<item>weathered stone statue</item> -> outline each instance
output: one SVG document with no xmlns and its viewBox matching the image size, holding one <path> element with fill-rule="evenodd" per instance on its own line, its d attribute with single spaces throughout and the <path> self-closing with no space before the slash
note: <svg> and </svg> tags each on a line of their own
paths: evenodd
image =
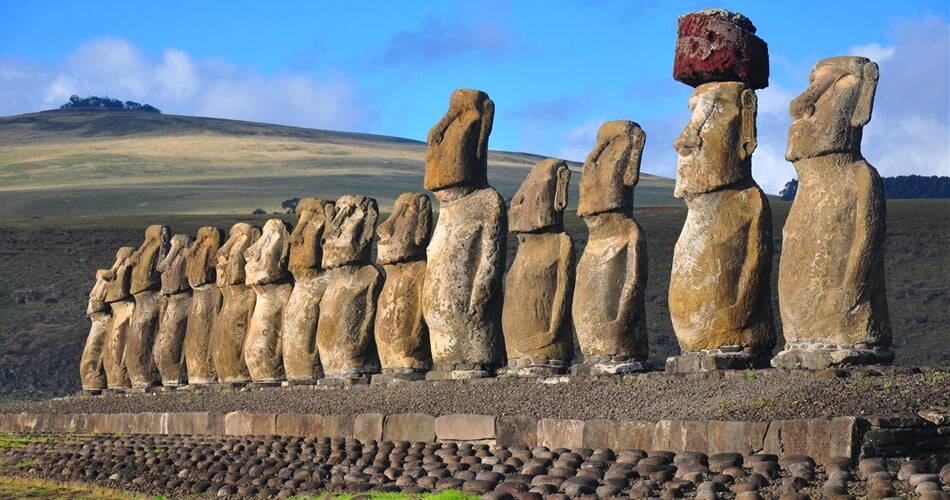
<svg viewBox="0 0 950 500">
<path fill-rule="evenodd" d="M 676 78 L 697 88 L 688 101 L 693 117 L 673 144 L 679 154 L 674 195 L 685 200 L 689 213 L 674 250 L 669 292 L 669 308 L 675 333 L 683 354 L 667 359 L 667 371 L 675 372 L 765 367 L 775 339 L 770 293 L 770 279 L 772 254 L 771 215 L 767 199 L 751 176 L 751 156 L 756 147 L 756 123 L 757 101 L 754 89 L 767 85 L 768 65 L 767 50 L 749 20 L 742 15 L 709 9 L 680 19 L 680 36 L 684 37 L 684 18 L 702 19 L 710 31 L 727 31 L 736 36 L 722 40 L 715 40 L 706 52 L 688 54 L 691 62 L 705 57 L 706 71 L 700 78 Z M 677 62 L 682 63 L 684 57 L 677 44 Z M 738 58 L 743 54 L 752 54 L 752 60 Z M 702 30 L 691 39 L 702 39 Z"/>
<path fill-rule="evenodd" d="M 102 269 L 96 271 L 96 281 L 90 293 L 87 308 L 87 316 L 92 323 L 86 341 L 80 362 L 80 372 L 82 387 L 84 391 L 99 391 L 107 387 L 107 383 L 103 360 L 103 356 L 107 343 L 111 326 L 112 314 L 109 305 L 105 302 L 107 291 L 110 281 L 110 270 Z"/>
<path fill-rule="evenodd" d="M 563 214 L 568 202 L 568 189 L 571 173 L 564 160 L 547 159 L 535 165 L 512 200 L 509 212 L 509 231 L 516 234 L 519 241 L 517 252 L 506 277 L 502 323 L 507 353 L 509 370 L 522 375 L 551 375 L 565 372 L 573 356 L 571 313 L 575 276 L 574 249 L 573 239 L 563 229 Z"/>
<path fill-rule="evenodd" d="M 290 235 L 284 222 L 279 219 L 270 219 L 265 224 L 260 238 L 245 251 L 246 264 L 245 268 L 246 284 L 253 289 L 256 295 L 254 310 L 247 332 L 244 344 L 244 356 L 252 381 L 262 383 L 274 383 L 284 378 L 282 358 L 281 338 L 284 310 L 293 287 L 287 267 L 290 249 L 289 243 Z"/>
<path fill-rule="evenodd" d="M 378 228 L 377 261 L 385 269 L 385 281 L 378 300 L 375 324 L 375 337 L 383 375 L 395 378 L 422 378 L 431 366 L 431 355 L 428 328 L 423 317 L 422 304 L 423 283 L 426 269 L 426 248 L 431 237 L 433 227 L 431 202 L 424 193 L 403 193 L 396 199 L 391 216 Z"/>
<path fill-rule="evenodd" d="M 188 315 L 191 308 L 192 296 L 191 288 L 187 278 L 185 253 L 194 241 L 187 234 L 177 234 L 172 237 L 169 252 L 159 264 L 157 269 L 161 274 L 161 292 L 165 304 L 163 313 L 153 348 L 153 358 L 160 375 L 163 386 L 174 387 L 184 384 L 187 380 L 183 346 L 187 328 Z"/>
<path fill-rule="evenodd" d="M 580 187 L 578 213 L 588 227 L 590 237 L 578 263 L 572 307 L 575 331 L 585 362 L 577 367 L 578 372 L 597 375 L 635 372 L 648 369 L 648 342 L 644 308 L 647 277 L 647 244 L 642 230 L 632 216 L 633 202 L 633 187 L 638 183 L 641 157 L 646 135 L 636 122 L 620 120 L 603 123 L 598 132 L 596 145 L 584 162 Z"/>
<path fill-rule="evenodd" d="M 819 61 L 810 74 L 808 88 L 790 104 L 791 123 L 786 159 L 793 162 L 799 176 L 799 188 L 785 224 L 782 253 L 779 270 L 779 301 L 786 342 L 785 348 L 771 361 L 774 367 L 818 369 L 831 366 L 892 362 L 894 354 L 891 348 L 892 335 L 885 293 L 884 256 L 885 232 L 885 199 L 881 180 L 877 172 L 861 155 L 860 146 L 863 127 L 870 119 L 879 74 L 877 64 L 863 57 L 836 57 Z"/>
<path fill-rule="evenodd" d="M 238 223 L 232 226 L 227 242 L 218 250 L 216 272 L 217 284 L 223 299 L 220 311 L 213 324 L 210 342 L 210 348 L 216 373 L 220 382 L 229 383 L 245 383 L 250 381 L 250 376 L 244 357 L 244 343 L 256 300 L 254 290 L 245 284 L 245 250 L 253 244 L 261 235 L 261 229 L 248 223 Z"/>
<path fill-rule="evenodd" d="M 376 305 L 383 279 L 381 272 L 371 263 L 370 253 L 378 212 L 376 200 L 365 196 L 345 195 L 338 199 L 334 218 L 326 230 L 323 245 L 322 265 L 328 274 L 328 285 L 321 301 L 317 337 L 320 360 L 326 377 L 333 378 L 355 377 L 379 372 L 380 368 L 373 333 Z"/>
<path fill-rule="evenodd" d="M 221 308 L 222 296 L 216 284 L 216 275 L 217 253 L 224 239 L 223 231 L 216 227 L 200 227 L 195 241 L 185 252 L 185 270 L 192 293 L 191 308 L 188 315 L 183 351 L 189 385 L 216 383 L 217 378 L 210 348 L 210 342 L 213 323 Z"/>
<path fill-rule="evenodd" d="M 125 352 L 125 360 L 131 382 L 132 388 L 146 388 L 157 384 L 161 381 L 152 356 L 152 348 L 158 329 L 163 306 L 161 291 L 161 274 L 158 269 L 159 263 L 165 258 L 170 246 L 171 230 L 165 225 L 151 225 L 146 229 L 145 240 L 130 258 L 132 266 L 130 290 L 135 300 L 135 306 Z"/>
<path fill-rule="evenodd" d="M 502 278 L 506 261 L 507 215 L 503 199 L 487 182 L 487 162 L 488 140 L 493 124 L 494 104 L 486 94 L 476 90 L 463 89 L 452 92 L 448 113 L 429 131 L 424 188 L 433 192 L 440 205 L 439 217 L 427 250 L 427 266 L 423 297 L 424 318 L 429 328 L 434 369 L 427 378 L 465 378 L 490 376 L 504 361 L 504 348 L 500 319 L 503 301 Z"/>
<path fill-rule="evenodd" d="M 323 374 L 316 342 L 317 327 L 320 310 L 319 305 L 327 286 L 327 276 L 322 267 L 322 241 L 325 231 L 335 214 L 333 202 L 311 198 L 300 199 L 296 209 L 298 221 L 290 237 L 290 250 L 288 268 L 294 279 L 293 289 L 284 312 L 282 335 L 283 363 L 287 380 L 292 383 L 313 383 Z"/>
<path fill-rule="evenodd" d="M 134 307 L 134 301 L 130 292 L 131 270 L 131 258 L 136 249 L 130 247 L 121 247 L 116 254 L 116 259 L 113 265 L 103 278 L 107 281 L 105 296 L 105 300 L 112 312 L 112 319 L 103 355 L 103 362 L 108 388 L 113 389 L 121 389 L 130 387 L 130 382 L 124 358 L 126 345 L 132 322 Z"/>
</svg>

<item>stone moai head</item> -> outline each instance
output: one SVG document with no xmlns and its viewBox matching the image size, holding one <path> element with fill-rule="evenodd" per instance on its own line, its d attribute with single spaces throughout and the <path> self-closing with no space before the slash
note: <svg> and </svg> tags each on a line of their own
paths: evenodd
<svg viewBox="0 0 950 500">
<path fill-rule="evenodd" d="M 208 226 L 199 229 L 195 240 L 185 253 L 186 263 L 185 271 L 190 285 L 193 288 L 216 281 L 216 273 L 217 253 L 224 239 L 224 233 L 220 228 Z"/>
<path fill-rule="evenodd" d="M 493 126 L 494 104 L 487 94 L 478 90 L 460 89 L 453 92 L 450 98 L 449 109 L 443 117 L 429 132 L 425 164 L 424 188 L 433 192 L 453 187 L 469 187 L 480 188 L 487 185 L 487 163 L 488 141 Z"/>
<path fill-rule="evenodd" d="M 841 152 L 860 153 L 863 127 L 870 120 L 879 74 L 878 65 L 865 57 L 845 57 L 827 58 L 818 62 L 809 74 L 809 87 L 790 104 L 790 112 L 793 122 L 789 129 L 786 159 L 790 161 Z"/>
<path fill-rule="evenodd" d="M 261 231 L 259 227 L 246 223 L 237 223 L 232 226 L 228 239 L 223 246 L 219 248 L 217 255 L 216 274 L 218 287 L 245 283 L 245 268 L 246 262 L 244 254 L 245 250 L 261 236 Z"/>
<path fill-rule="evenodd" d="M 534 166 L 512 199 L 508 213 L 509 221 L 509 231 L 515 233 L 528 233 L 550 228 L 561 229 L 563 225 L 563 213 L 568 203 L 568 188 L 571 176 L 571 172 L 564 160 L 554 159 L 545 159 Z"/>
<path fill-rule="evenodd" d="M 279 219 L 270 219 L 265 224 L 259 238 L 244 251 L 245 262 L 245 282 L 249 285 L 258 285 L 285 281 L 288 277 L 287 265 L 290 251 L 290 235 L 286 223 Z"/>
<path fill-rule="evenodd" d="M 392 214 L 377 230 L 378 239 L 377 248 L 377 262 L 382 265 L 422 259 L 426 257 L 426 249 L 433 230 L 431 202 L 427 195 L 420 193 L 403 193 L 395 201 Z"/>
<path fill-rule="evenodd" d="M 304 274 L 309 270 L 320 270 L 322 263 L 322 241 L 325 231 L 335 214 L 334 202 L 313 198 L 304 198 L 299 201 L 295 211 L 298 218 L 297 224 L 290 237 L 290 255 L 288 263 L 289 270 L 296 275 Z"/>
<path fill-rule="evenodd" d="M 188 290 L 190 286 L 186 272 L 186 253 L 194 241 L 189 235 L 183 234 L 175 234 L 170 241 L 170 248 L 164 259 L 159 264 L 158 269 L 161 274 L 161 279 L 162 283 L 161 290 L 163 294 L 169 295 Z"/>
<path fill-rule="evenodd" d="M 633 208 L 632 188 L 638 183 L 641 158 L 646 136 L 638 124 L 631 121 L 619 120 L 604 123 L 600 128 L 597 135 L 597 143 L 583 164 L 577 215 L 582 217 L 610 211 Z"/>
<path fill-rule="evenodd" d="M 324 269 L 331 269 L 347 265 L 355 265 L 369 263 L 373 237 L 378 214 L 378 208 L 376 200 L 370 197 L 353 195 L 344 195 L 337 200 L 335 207 L 335 215 L 329 226 L 324 233 L 322 249 L 323 253 L 322 265 Z"/>
<path fill-rule="evenodd" d="M 742 82 L 714 82 L 697 86 L 689 100 L 689 108 L 692 112 L 691 119 L 674 143 L 674 147 L 678 153 L 677 174 L 674 195 L 679 198 L 686 198 L 696 195 L 711 192 L 739 181 L 751 179 L 751 157 L 757 145 L 756 134 L 757 97 L 754 91 Z"/>
<path fill-rule="evenodd" d="M 131 258 L 132 262 L 131 293 L 137 293 L 148 290 L 158 290 L 161 286 L 161 275 L 157 267 L 165 257 L 170 247 L 171 230 L 168 226 L 160 225 L 151 225 L 146 229 L 144 242 L 135 252 Z"/>
<path fill-rule="evenodd" d="M 109 271 L 109 283 L 107 287 L 105 302 L 110 303 L 130 298 L 131 264 L 132 266 L 131 258 L 135 251 L 134 247 L 122 247 L 117 250 L 115 262 Z"/>
<path fill-rule="evenodd" d="M 108 291 L 108 287 L 112 278 L 112 273 L 107 269 L 100 269 L 95 273 L 96 281 L 90 292 L 87 307 L 87 316 L 99 312 L 109 311 L 106 307 L 106 302 Z"/>
</svg>

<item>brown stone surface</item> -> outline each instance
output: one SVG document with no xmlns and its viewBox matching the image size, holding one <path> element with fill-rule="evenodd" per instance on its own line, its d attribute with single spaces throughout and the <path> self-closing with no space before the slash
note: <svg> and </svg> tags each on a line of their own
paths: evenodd
<svg viewBox="0 0 950 500">
<path fill-rule="evenodd" d="M 496 436 L 497 444 L 501 446 L 508 446 L 523 445 L 530 448 L 538 445 L 538 418 L 527 416 L 519 416 L 510 415 L 498 417 L 496 423 Z"/>
<path fill-rule="evenodd" d="M 325 229 L 335 215 L 334 202 L 313 198 L 303 198 L 298 203 L 295 210 L 298 219 L 290 238 L 290 251 L 287 269 L 297 278 L 315 274 L 322 270 L 322 260 L 323 256 L 322 241 Z"/>
<path fill-rule="evenodd" d="M 435 417 L 429 415 L 417 413 L 409 413 L 407 414 L 391 414 L 386 416 L 383 427 L 382 439 L 389 441 L 434 442 L 436 437 L 434 422 L 435 422 Z"/>
<path fill-rule="evenodd" d="M 216 276 L 217 253 L 224 240 L 224 233 L 220 228 L 209 226 L 199 228 L 195 241 L 185 252 L 186 264 L 185 271 L 191 287 L 195 288 L 204 284 L 215 283 Z"/>
<path fill-rule="evenodd" d="M 383 427 L 385 419 L 385 415 L 380 413 L 366 413 L 355 416 L 353 423 L 353 432 L 352 437 L 363 442 L 371 440 L 378 441 L 382 439 Z"/>
<path fill-rule="evenodd" d="M 471 89 L 458 89 L 450 95 L 449 109 L 439 122 L 429 131 L 424 184 L 425 189 L 432 191 L 459 186 L 469 186 L 482 187 L 487 185 L 487 168 L 488 142 L 493 123 L 494 103 L 484 92 Z"/>
<path fill-rule="evenodd" d="M 222 296 L 222 306 L 214 321 L 209 342 L 213 362 L 218 379 L 223 382 L 245 382 L 250 380 L 244 356 L 244 342 L 256 300 L 256 296 L 253 290 L 245 284 L 245 250 L 259 238 L 261 233 L 259 228 L 246 223 L 238 223 L 231 227 L 229 239 L 218 251 L 216 268 L 217 284 Z"/>
<path fill-rule="evenodd" d="M 337 200 L 335 217 L 326 231 L 323 248 L 323 264 L 327 274 L 327 287 L 320 303 L 320 315 L 317 330 L 317 342 L 320 360 L 326 376 L 335 377 L 365 373 L 375 373 L 379 371 L 379 363 L 373 331 L 377 301 L 383 281 L 382 273 L 370 262 L 370 251 L 378 213 L 376 200 L 368 197 L 346 195 Z"/>
<path fill-rule="evenodd" d="M 706 9 L 680 16 L 678 23 L 678 32 L 673 71 L 674 79 L 694 87 L 704 83 L 728 81 L 744 82 L 755 89 L 768 87 L 769 65 L 767 44 L 755 34 L 756 29 L 748 18 L 740 14 L 719 9 Z"/>
<path fill-rule="evenodd" d="M 224 420 L 225 434 L 236 435 L 273 435 L 276 431 L 276 426 L 277 414 L 271 414 L 267 413 L 263 414 L 240 411 L 237 411 L 226 414 Z"/>
<path fill-rule="evenodd" d="M 91 323 L 80 361 L 80 375 L 83 389 L 88 390 L 104 389 L 107 385 L 103 361 L 103 354 L 108 340 L 112 317 L 110 306 L 105 301 L 111 270 L 101 269 L 96 272 L 96 281 L 89 294 L 86 314 Z"/>
<path fill-rule="evenodd" d="M 132 268 L 130 286 L 130 293 L 134 294 L 148 290 L 159 290 L 162 284 L 161 279 L 161 274 L 158 268 L 159 264 L 163 261 L 170 248 L 171 231 L 167 226 L 159 225 L 151 225 L 146 229 L 145 239 L 141 245 L 130 258 Z"/>
<path fill-rule="evenodd" d="M 605 122 L 598 132 L 598 143 L 584 162 L 578 213 L 588 226 L 589 239 L 578 264 L 572 308 L 574 324 L 580 348 L 585 357 L 609 356 L 644 361 L 649 353 L 644 309 L 647 269 L 646 240 L 640 225 L 629 215 L 632 208 L 632 187 L 638 182 L 640 159 L 646 136 L 636 123 L 628 121 Z"/>
<path fill-rule="evenodd" d="M 130 381 L 124 360 L 126 343 L 135 304 L 133 300 L 119 300 L 109 304 L 112 314 L 112 319 L 103 355 L 103 363 L 107 381 L 107 387 L 112 388 L 122 388 L 130 386 Z"/>
<path fill-rule="evenodd" d="M 457 414 L 455 415 L 443 415 L 435 418 L 434 425 L 435 435 L 439 441 L 479 441 L 496 440 L 496 417 L 492 415 Z"/>
<path fill-rule="evenodd" d="M 674 330 L 682 351 L 689 352 L 717 349 L 729 346 L 760 353 L 769 351 L 775 342 L 770 292 L 770 276 L 772 255 L 771 216 L 767 199 L 751 177 L 751 156 L 756 146 L 755 133 L 756 98 L 754 92 L 740 83 L 706 83 L 696 89 L 690 99 L 691 119 L 674 143 L 679 155 L 675 196 L 685 199 L 689 211 L 674 252 L 669 291 L 669 307 Z"/>
<path fill-rule="evenodd" d="M 274 382 L 284 378 L 281 341 L 284 311 L 293 287 L 287 267 L 290 248 L 290 235 L 284 222 L 279 219 L 270 219 L 265 224 L 260 238 L 245 251 L 246 264 L 245 268 L 246 282 L 254 291 L 256 295 L 254 310 L 248 328 L 244 344 L 244 357 L 251 379 L 256 382 Z"/>
<path fill-rule="evenodd" d="M 190 236 L 182 234 L 172 236 L 170 249 L 158 266 L 161 275 L 162 285 L 161 292 L 164 297 L 164 304 L 158 331 L 155 338 L 152 352 L 154 361 L 164 386 L 176 386 L 185 383 L 187 379 L 184 358 L 184 339 L 186 334 L 188 316 L 191 309 L 191 289 L 186 273 L 186 253 L 193 241 Z"/>
<path fill-rule="evenodd" d="M 135 299 L 135 307 L 125 346 L 125 361 L 132 387 L 146 387 L 157 384 L 160 379 L 152 357 L 152 348 L 158 329 L 161 316 L 162 301 L 159 291 L 161 287 L 161 274 L 158 268 L 169 250 L 171 233 L 167 226 L 153 224 L 146 229 L 144 243 L 130 256 L 131 268 L 130 291 Z"/>
<path fill-rule="evenodd" d="M 571 172 L 563 160 L 547 159 L 535 165 L 512 200 L 509 213 L 510 231 L 517 234 L 519 242 L 518 250 L 506 277 L 502 324 L 508 358 L 543 358 L 570 361 L 573 354 L 573 346 L 570 309 L 573 296 L 575 269 L 573 240 L 563 229 L 562 216 L 567 203 L 567 190 Z"/>
<path fill-rule="evenodd" d="M 584 446 L 584 431 L 585 423 L 583 420 L 569 419 L 551 419 L 543 418 L 538 421 L 537 431 L 538 439 L 538 445 L 550 448 L 579 448 Z"/>
<path fill-rule="evenodd" d="M 212 282 L 199 285 L 193 289 L 183 345 L 183 351 L 188 382 L 192 384 L 207 384 L 215 382 L 217 378 L 210 348 L 210 342 L 214 319 L 219 313 L 222 302 L 222 295 L 217 285 Z"/>
<path fill-rule="evenodd" d="M 377 229 L 377 263 L 383 266 L 385 273 L 385 282 L 379 295 L 374 329 L 377 348 L 382 369 L 424 371 L 431 367 L 431 357 L 428 328 L 423 317 L 422 302 L 423 283 L 426 269 L 426 249 L 433 229 L 431 202 L 424 193 L 402 193 L 395 202 L 392 215 Z"/>
<path fill-rule="evenodd" d="M 786 159 L 793 162 L 799 177 L 798 193 L 790 209 L 783 233 L 783 245 L 779 271 L 779 300 L 787 349 L 776 357 L 778 365 L 815 368 L 842 363 L 884 362 L 887 355 L 879 356 L 870 350 L 890 347 L 892 336 L 885 294 L 884 257 L 885 229 L 885 200 L 882 182 L 877 172 L 861 155 L 860 148 L 863 127 L 870 119 L 878 76 L 878 65 L 862 57 L 837 57 L 820 61 L 810 73 L 809 86 L 789 107 L 792 118 Z M 810 363 L 808 349 L 823 344 L 830 354 Z M 867 352 L 867 357 L 845 355 L 848 349 Z"/>
<path fill-rule="evenodd" d="M 591 448 L 608 448 L 618 450 L 618 435 L 619 423 L 612 420 L 604 419 L 586 420 L 584 427 L 583 436 L 584 446 Z"/>
<path fill-rule="evenodd" d="M 169 250 L 164 257 L 158 264 L 156 270 L 161 273 L 161 293 L 164 295 L 170 295 L 190 290 L 191 288 L 186 271 L 187 257 L 187 253 L 190 247 L 194 242 L 190 236 L 185 234 L 176 234 L 170 238 Z"/>
</svg>

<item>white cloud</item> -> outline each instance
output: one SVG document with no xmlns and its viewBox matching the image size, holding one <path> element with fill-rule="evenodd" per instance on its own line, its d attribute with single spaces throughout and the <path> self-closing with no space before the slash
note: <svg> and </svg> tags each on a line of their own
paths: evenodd
<svg viewBox="0 0 950 500">
<path fill-rule="evenodd" d="M 576 127 L 569 129 L 564 135 L 564 145 L 558 150 L 558 157 L 562 158 L 566 160 L 583 162 L 596 143 L 597 132 L 606 119 L 599 117 L 588 120 Z"/>
<path fill-rule="evenodd" d="M 889 59 L 895 52 L 895 47 L 884 47 L 876 42 L 875 42 L 864 45 L 851 47 L 849 50 L 849 55 L 865 57 L 879 63 Z"/>
</svg>

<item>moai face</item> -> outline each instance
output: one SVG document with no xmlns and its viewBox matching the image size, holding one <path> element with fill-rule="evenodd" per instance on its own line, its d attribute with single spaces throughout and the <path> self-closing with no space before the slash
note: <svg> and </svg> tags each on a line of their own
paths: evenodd
<svg viewBox="0 0 950 500">
<path fill-rule="evenodd" d="M 120 247 L 116 254 L 116 259 L 109 271 L 109 283 L 107 287 L 106 296 L 106 302 L 109 303 L 127 299 L 131 297 L 130 292 L 131 266 L 131 258 L 136 249 L 129 247 Z"/>
<path fill-rule="evenodd" d="M 190 286 L 194 288 L 207 283 L 214 283 L 216 279 L 216 273 L 217 253 L 224 238 L 223 231 L 216 227 L 200 227 L 195 242 L 185 251 L 186 265 L 186 273 Z"/>
<path fill-rule="evenodd" d="M 391 216 L 378 228 L 377 233 L 379 239 L 377 245 L 377 262 L 382 265 L 420 259 L 425 257 L 426 249 L 432 233 L 432 211 L 430 199 L 424 193 L 403 193 L 396 199 Z"/>
<path fill-rule="evenodd" d="M 260 228 L 247 223 L 238 223 L 232 226 L 228 240 L 217 252 L 217 261 L 216 270 L 218 287 L 245 283 L 245 269 L 246 261 L 244 255 L 245 250 L 259 238 L 261 234 Z"/>
<path fill-rule="evenodd" d="M 609 211 L 633 207 L 632 188 L 639 180 L 639 172 L 642 152 L 645 142 L 645 134 L 636 122 L 620 120 L 604 123 L 598 131 L 597 144 L 588 156 L 583 165 L 578 208 L 578 215 L 582 217 Z"/>
<path fill-rule="evenodd" d="M 838 152 L 860 152 L 863 127 L 870 120 L 879 73 L 877 64 L 863 57 L 835 57 L 819 61 L 809 74 L 809 87 L 790 104 L 790 114 L 793 120 L 789 132 L 786 159 L 792 161 Z"/>
<path fill-rule="evenodd" d="M 673 144 L 678 153 L 677 176 L 674 194 L 679 199 L 710 192 L 744 179 L 751 179 L 751 156 L 756 147 L 756 119 L 757 101 L 755 93 L 744 84 L 737 82 L 714 82 L 698 86 L 689 99 L 689 108 L 692 112 L 691 120 Z"/>
<path fill-rule="evenodd" d="M 112 278 L 110 270 L 106 269 L 99 269 L 96 273 L 96 281 L 89 295 L 89 299 L 87 305 L 87 315 L 91 315 L 98 312 L 108 311 L 105 305 L 108 291 L 108 287 Z"/>
<path fill-rule="evenodd" d="M 492 128 L 494 111 L 494 103 L 484 92 L 470 89 L 462 89 L 452 92 L 449 109 L 440 121 L 429 131 L 424 184 L 424 188 L 433 192 L 457 186 L 467 186 L 478 188 L 487 185 L 487 162 L 488 140 Z"/>
<path fill-rule="evenodd" d="M 324 269 L 331 269 L 347 265 L 368 263 L 370 259 L 371 244 L 378 215 L 378 209 L 376 200 L 365 196 L 343 195 L 336 203 L 336 212 L 329 228 L 325 231 L 323 243 L 323 255 L 322 264 Z"/>
<path fill-rule="evenodd" d="M 568 202 L 568 189 L 571 173 L 565 161 L 556 159 L 545 159 L 534 166 L 513 198 L 508 214 L 509 220 L 509 231 L 515 233 L 527 233 L 542 230 L 546 228 L 561 228 L 563 224 L 563 214 Z"/>
<path fill-rule="evenodd" d="M 142 291 L 159 289 L 161 285 L 161 277 L 158 266 L 165 257 L 170 247 L 171 230 L 168 226 L 160 225 L 151 225 L 146 229 L 145 240 L 132 257 L 132 274 L 130 291 L 134 294 Z"/>
<path fill-rule="evenodd" d="M 333 219 L 335 213 L 334 202 L 312 198 L 304 198 L 297 204 L 296 211 L 299 220 L 290 237 L 290 255 L 288 265 L 289 270 L 296 275 L 311 270 L 320 270 L 322 262 L 322 240 L 327 226 Z"/>
<path fill-rule="evenodd" d="M 159 265 L 158 270 L 162 273 L 161 277 L 162 283 L 162 293 L 168 295 L 175 294 L 190 288 L 185 269 L 186 258 L 185 254 L 193 242 L 192 238 L 188 235 L 184 234 L 177 234 L 171 238 L 169 251 Z"/>
<path fill-rule="evenodd" d="M 286 225 L 281 219 L 270 219 L 265 223 L 260 237 L 250 246 L 245 250 L 244 255 L 246 261 L 245 270 L 245 280 L 248 285 L 257 285 L 284 281 L 287 277 L 287 265 L 290 249 L 289 245 L 290 235 Z"/>
</svg>

